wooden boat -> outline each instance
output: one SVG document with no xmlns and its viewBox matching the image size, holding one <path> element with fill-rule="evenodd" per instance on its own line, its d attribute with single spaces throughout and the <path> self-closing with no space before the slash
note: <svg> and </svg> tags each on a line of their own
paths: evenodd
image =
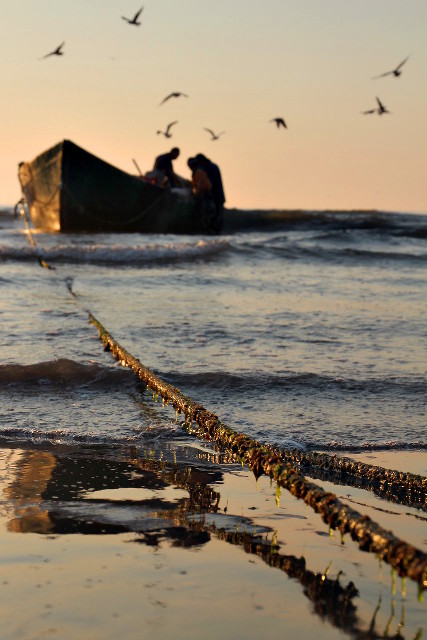
<svg viewBox="0 0 427 640">
<path fill-rule="evenodd" d="M 19 164 L 18 176 L 33 225 L 43 231 L 76 233 L 123 232 L 174 234 L 205 234 L 208 226 L 196 209 L 194 200 L 188 189 L 169 189 L 155 186 L 147 179 L 127 173 L 107 163 L 68 140 L 64 140 L 38 156 L 32 162 L 23 162 Z M 293 226 L 297 223 L 312 223 L 313 214 L 283 210 L 249 210 L 225 209 L 222 232 L 226 234 L 232 234 L 244 231 L 268 231 Z"/>
<path fill-rule="evenodd" d="M 194 199 L 188 190 L 167 189 L 151 184 L 149 180 L 129 174 L 100 159 L 68 140 L 64 140 L 30 161 L 19 164 L 18 176 L 34 227 L 47 231 L 76 233 L 85 232 L 130 232 L 192 234 L 201 232 L 201 222 L 195 208 Z"/>
</svg>

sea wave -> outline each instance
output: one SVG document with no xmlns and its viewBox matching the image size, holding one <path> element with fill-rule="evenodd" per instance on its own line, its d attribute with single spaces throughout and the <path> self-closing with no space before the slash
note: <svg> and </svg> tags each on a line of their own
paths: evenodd
<svg viewBox="0 0 427 640">
<path fill-rule="evenodd" d="M 77 244 L 72 238 L 65 238 L 61 236 L 57 244 L 52 244 L 51 238 L 36 237 L 37 251 L 29 245 L 13 246 L 6 244 L 0 245 L 0 260 L 29 261 L 37 259 L 40 253 L 48 263 L 85 264 L 112 265 L 117 266 L 129 265 L 134 266 L 148 264 L 168 264 L 212 258 L 227 249 L 229 242 L 225 239 L 217 239 L 207 240 L 201 239 L 185 242 L 179 240 L 162 243 L 151 243 L 131 244 L 114 242 L 110 235 L 108 243 L 101 243 L 99 237 L 90 239 L 80 237 Z"/>
<path fill-rule="evenodd" d="M 322 442 L 306 441 L 303 446 L 304 450 L 310 451 L 339 453 L 337 452 L 355 453 L 387 451 L 423 451 L 427 450 L 427 440 L 420 440 L 412 442 L 408 442 L 401 440 L 394 440 L 390 441 L 379 442 L 375 441 L 367 441 L 354 444 L 350 444 L 344 441 L 328 441 Z M 285 441 L 285 443 L 279 441 L 276 443 L 279 448 L 288 448 Z"/>
<path fill-rule="evenodd" d="M 104 387 L 114 386 L 133 379 L 130 370 L 124 368 L 104 367 L 94 363 L 84 364 L 65 358 L 25 365 L 19 364 L 0 364 L 0 387 L 24 385 L 37 385 L 56 384 L 62 386 L 72 386 L 77 387 L 100 384 Z"/>
<path fill-rule="evenodd" d="M 315 260 L 341 262 L 349 262 L 353 261 L 362 262 L 375 260 L 412 261 L 416 264 L 425 261 L 427 257 L 427 246 L 425 242 L 418 239 L 386 236 L 375 236 L 364 231 L 351 232 L 341 229 L 337 230 L 296 232 L 288 233 L 283 231 L 269 234 L 253 234 L 231 239 L 229 250 L 238 253 L 251 255 L 256 254 L 288 260 Z"/>
<path fill-rule="evenodd" d="M 223 235 L 219 237 L 128 234 L 51 234 L 33 230 L 36 248 L 30 245 L 20 224 L 12 215 L 0 219 L 2 234 L 0 242 L 0 261 L 19 261 L 26 262 L 37 259 L 41 256 L 50 264 L 73 263 L 122 266 L 166 265 L 212 259 L 226 255 L 258 254 L 293 260 L 351 261 L 394 260 L 401 261 L 410 260 L 416 265 L 426 260 L 427 216 L 418 214 L 399 214 L 374 211 L 339 211 L 231 210 L 225 216 L 226 222 Z"/>
<path fill-rule="evenodd" d="M 275 374 L 263 372 L 254 372 L 238 374 L 225 371 L 213 371 L 193 373 L 175 371 L 162 373 L 162 376 L 171 383 L 183 389 L 195 387 L 223 391 L 246 393 L 259 392 L 265 389 L 272 393 L 276 391 L 312 390 L 323 391 L 328 390 L 343 391 L 357 395 L 362 393 L 377 394 L 407 394 L 424 395 L 427 384 L 426 379 L 422 376 L 372 378 L 362 379 L 337 377 L 307 372 L 303 373 L 291 371 L 279 374 Z"/>
<path fill-rule="evenodd" d="M 364 242 L 360 240 L 360 246 L 341 246 L 336 243 L 332 247 L 320 237 L 316 242 L 311 238 L 305 242 L 282 238 L 280 242 L 258 240 L 254 242 L 246 238 L 242 241 L 234 242 L 229 237 L 215 240 L 200 240 L 190 243 L 149 244 L 129 246 L 115 243 L 99 244 L 85 244 L 81 241 L 78 245 L 62 243 L 56 246 L 47 246 L 40 242 L 37 248 L 23 245 L 17 247 L 0 245 L 0 262 L 12 261 L 26 263 L 39 260 L 41 256 L 49 265 L 78 264 L 89 264 L 101 266 L 117 266 L 124 267 L 167 266 L 219 259 L 225 255 L 229 256 L 247 254 L 248 259 L 255 254 L 259 257 L 271 257 L 294 261 L 313 261 L 344 263 L 355 263 L 379 261 L 384 262 L 410 262 L 415 266 L 423 266 L 427 260 L 426 246 L 403 246 L 387 247 L 369 246 L 368 239 Z"/>
<path fill-rule="evenodd" d="M 270 231 L 275 229 L 298 230 L 354 230 L 359 229 L 378 233 L 419 238 L 427 238 L 427 216 L 423 214 L 397 213 L 376 211 L 349 210 L 345 211 L 333 210 L 244 210 L 232 209 L 225 218 L 225 231 L 235 232 L 253 230 L 259 231 L 264 230 Z"/>
<path fill-rule="evenodd" d="M 76 445 L 101 446 L 110 448 L 123 447 L 155 448 L 158 444 L 161 448 L 166 441 L 171 444 L 173 448 L 181 446 L 196 446 L 200 441 L 196 438 L 189 440 L 188 432 L 179 425 L 170 421 L 162 427 L 150 427 L 130 433 L 116 432 L 101 432 L 95 428 L 82 432 L 81 428 L 61 428 L 13 426 L 0 426 L 0 444 L 6 444 L 10 446 L 49 444 L 54 446 L 69 445 Z M 310 439 L 304 436 L 298 437 L 279 436 L 265 433 L 256 438 L 261 444 L 265 444 L 281 450 L 298 450 L 310 452 L 325 452 L 333 455 L 385 451 L 427 451 L 427 440 L 423 439 L 411 441 L 397 440 L 368 440 L 355 442 L 347 440 Z"/>
<path fill-rule="evenodd" d="M 133 436 L 119 434 L 116 436 L 109 434 L 102 434 L 95 430 L 91 433 L 82 433 L 77 430 L 73 431 L 68 429 L 30 428 L 9 426 L 0 428 L 0 443 L 20 445 L 20 444 L 33 445 L 47 443 L 55 445 L 74 444 L 101 445 L 111 447 L 123 445 L 131 445 L 141 441 L 141 435 L 137 434 Z"/>
<path fill-rule="evenodd" d="M 411 248 L 411 250 L 406 250 L 403 248 L 391 248 L 388 250 L 376 248 L 360 248 L 348 247 L 340 249 L 327 247 L 323 247 L 319 244 L 307 247 L 301 246 L 295 247 L 294 255 L 296 252 L 301 259 L 307 256 L 324 261 L 344 262 L 356 262 L 358 263 L 372 261 L 385 261 L 402 262 L 409 261 L 415 264 L 424 264 L 427 259 L 427 253 L 417 248 Z"/>
<path fill-rule="evenodd" d="M 225 211 L 224 220 L 224 229 L 225 233 L 265 230 L 270 231 L 276 229 L 314 229 L 347 230 L 363 229 L 386 234 L 419 238 L 427 238 L 427 215 L 423 213 L 391 212 L 376 210 L 361 210 L 357 209 L 341 210 L 270 209 L 242 209 L 232 208 Z M 0 211 L 0 223 L 3 229 L 23 229 L 23 222 L 18 218 L 14 218 L 14 207 L 2 207 Z"/>
</svg>

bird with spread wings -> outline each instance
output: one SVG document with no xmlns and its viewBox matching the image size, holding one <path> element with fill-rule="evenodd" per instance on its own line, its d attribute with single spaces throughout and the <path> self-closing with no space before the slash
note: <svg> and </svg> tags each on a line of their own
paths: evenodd
<svg viewBox="0 0 427 640">
<path fill-rule="evenodd" d="M 139 26 L 142 24 L 141 23 L 138 19 L 144 8 L 145 7 L 141 7 L 141 9 L 136 13 L 132 19 L 130 19 L 124 16 L 121 16 L 123 20 L 127 21 L 128 23 L 129 24 L 137 26 Z"/>
<path fill-rule="evenodd" d="M 277 128 L 284 127 L 282 128 L 287 128 L 287 126 L 284 119 L 280 117 L 278 117 L 270 120 L 270 122 L 275 122 L 277 127 Z"/>
<path fill-rule="evenodd" d="M 188 97 L 188 95 L 184 93 L 180 92 L 173 92 L 169 94 L 160 102 L 159 106 L 160 106 L 170 99 L 173 98 L 184 97 Z"/>
<path fill-rule="evenodd" d="M 62 49 L 65 44 L 65 42 L 62 42 L 56 49 L 50 52 L 43 56 L 42 57 L 41 59 L 43 59 L 47 58 L 51 56 L 59 56 L 64 55 L 64 51 L 63 53 Z"/>
<path fill-rule="evenodd" d="M 373 77 L 372 79 L 375 79 L 387 76 L 389 75 L 393 75 L 394 77 L 398 77 L 401 75 L 402 71 L 401 72 L 401 67 L 406 63 L 410 56 L 408 56 L 398 65 L 392 70 Z"/>
<path fill-rule="evenodd" d="M 225 134 L 225 131 L 222 131 L 217 134 L 216 134 L 210 129 L 205 127 L 204 130 L 208 132 L 211 136 L 211 139 L 212 141 L 217 140 L 219 139 L 221 135 Z"/>
<path fill-rule="evenodd" d="M 382 115 L 386 113 L 390 113 L 390 111 L 386 108 L 378 97 L 376 97 L 377 102 L 378 106 L 375 108 L 367 110 L 362 112 L 364 115 L 369 114 L 378 113 L 378 115 Z"/>
<path fill-rule="evenodd" d="M 178 121 L 174 121 L 170 123 L 169 123 L 166 128 L 165 131 L 157 130 L 156 134 L 161 134 L 168 138 L 172 137 L 172 135 L 170 132 L 171 127 L 178 123 Z"/>
</svg>

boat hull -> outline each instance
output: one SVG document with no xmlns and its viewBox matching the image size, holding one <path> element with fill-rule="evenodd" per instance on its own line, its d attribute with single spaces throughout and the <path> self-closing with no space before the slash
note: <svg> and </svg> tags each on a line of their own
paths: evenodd
<svg viewBox="0 0 427 640">
<path fill-rule="evenodd" d="M 35 158 L 32 162 L 20 163 L 18 175 L 23 194 L 28 204 L 30 215 L 34 226 L 45 231 L 73 233 L 88 232 L 125 232 L 193 234 L 200 233 L 201 227 L 192 197 L 185 197 L 170 190 L 158 187 L 140 178 L 129 174 L 105 162 L 68 140 L 64 140 Z"/>
</svg>

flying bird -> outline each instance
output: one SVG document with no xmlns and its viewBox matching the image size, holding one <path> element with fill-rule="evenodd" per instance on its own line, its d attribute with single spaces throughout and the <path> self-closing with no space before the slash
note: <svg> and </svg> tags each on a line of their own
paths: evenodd
<svg viewBox="0 0 427 640">
<path fill-rule="evenodd" d="M 208 128 L 204 128 L 204 130 L 208 132 L 211 136 L 211 140 L 214 141 L 214 140 L 218 140 L 220 136 L 227 132 L 223 131 L 222 131 L 217 134 L 215 134 L 212 130 Z"/>
<path fill-rule="evenodd" d="M 410 56 L 407 56 L 395 69 L 373 77 L 372 79 L 376 79 L 382 77 L 389 76 L 387 75 L 392 75 L 396 77 L 398 77 L 401 75 L 402 71 L 401 72 L 401 67 L 406 63 Z"/>
<path fill-rule="evenodd" d="M 139 26 L 141 25 L 141 23 L 138 19 L 144 8 L 145 7 L 141 7 L 141 9 L 136 13 L 132 19 L 126 18 L 128 17 L 121 16 L 122 18 L 123 19 L 128 22 L 128 24 Z"/>
<path fill-rule="evenodd" d="M 163 99 L 159 105 L 160 106 L 170 99 L 174 97 L 174 98 L 183 97 L 188 97 L 188 95 L 184 93 L 180 92 L 172 92 Z"/>
<path fill-rule="evenodd" d="M 157 130 L 156 134 L 161 134 L 168 138 L 172 137 L 172 135 L 170 132 L 171 127 L 175 125 L 179 121 L 176 121 L 169 123 L 166 128 L 165 131 Z"/>
<path fill-rule="evenodd" d="M 382 103 L 378 97 L 376 97 L 376 98 L 378 105 L 377 107 L 372 109 L 361 112 L 364 114 L 369 114 L 378 113 L 378 115 L 382 115 L 386 113 L 391 113 L 388 110 Z"/>
<path fill-rule="evenodd" d="M 64 53 L 62 50 L 62 48 L 65 44 L 65 42 L 63 42 L 54 50 L 43 56 L 42 57 L 41 59 L 56 55 L 59 56 L 64 55 Z"/>
<path fill-rule="evenodd" d="M 279 128 L 282 126 L 282 127 L 287 128 L 287 126 L 283 118 L 277 117 L 279 118 L 274 118 L 269 121 L 271 122 L 275 122 L 278 129 Z"/>
</svg>

